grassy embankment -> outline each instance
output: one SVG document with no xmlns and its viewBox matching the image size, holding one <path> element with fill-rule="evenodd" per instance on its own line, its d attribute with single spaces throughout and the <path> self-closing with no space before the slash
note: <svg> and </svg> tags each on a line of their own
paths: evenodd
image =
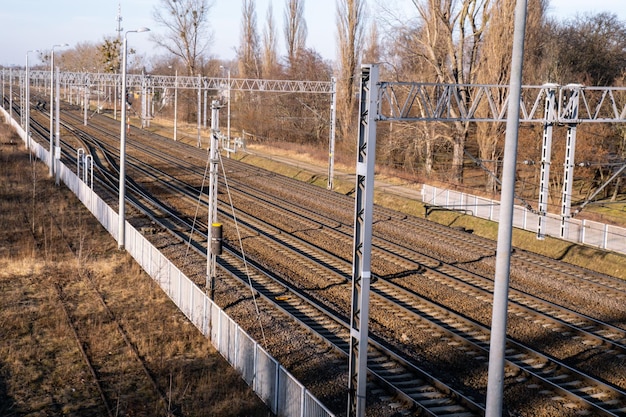
<svg viewBox="0 0 626 417">
<path fill-rule="evenodd" d="M 144 272 L 137 265 L 128 254 L 118 251 L 116 243 L 68 189 L 54 186 L 43 163 L 31 163 L 18 137 L 2 123 L 0 132 L 0 416 L 34 416 L 63 415 L 82 416 L 107 415 L 107 410 L 97 388 L 96 380 L 100 381 L 111 415 L 160 416 L 173 409 L 185 415 L 224 416 L 268 416 L 267 409 L 237 374 Z M 159 399 L 130 347 L 123 342 L 124 332 L 154 378 L 166 400 Z M 95 379 L 80 351 L 85 351 L 94 369 Z"/>
</svg>

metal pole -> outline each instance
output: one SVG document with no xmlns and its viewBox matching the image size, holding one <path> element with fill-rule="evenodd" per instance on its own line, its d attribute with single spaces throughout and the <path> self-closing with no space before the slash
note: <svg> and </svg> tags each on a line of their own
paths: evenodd
<svg viewBox="0 0 626 417">
<path fill-rule="evenodd" d="M 28 61 L 28 50 L 26 56 L 26 72 L 25 70 L 26 78 L 25 92 L 26 100 L 25 98 L 26 105 L 24 109 L 25 117 L 25 127 L 26 141 L 25 139 L 26 148 L 30 154 L 30 131 L 29 127 L 30 123 L 30 79 Z"/>
<path fill-rule="evenodd" d="M 53 120 L 54 101 L 53 92 L 54 68 L 54 49 L 56 45 L 51 48 L 51 57 L 50 80 L 50 84 L 49 117 L 50 121 L 49 136 L 49 176 L 52 177 L 54 176 L 54 168 L 53 145 L 54 144 L 53 137 L 53 127 L 54 129 Z"/>
<path fill-rule="evenodd" d="M 148 118 L 148 126 L 149 128 L 151 124 L 151 120 L 155 117 L 155 110 L 154 95 L 155 87 L 153 82 L 151 82 L 148 99 L 149 99 Z"/>
<path fill-rule="evenodd" d="M 202 76 L 198 75 L 198 81 L 197 102 L 197 147 L 201 148 L 201 77 Z"/>
<path fill-rule="evenodd" d="M 13 81 L 12 68 L 10 68 L 9 71 L 9 114 L 11 121 L 13 117 Z"/>
<path fill-rule="evenodd" d="M 93 156 L 91 155 L 87 155 L 85 159 L 85 167 L 84 172 L 87 173 L 87 168 L 89 171 L 89 186 L 92 190 L 93 188 Z"/>
<path fill-rule="evenodd" d="M 124 35 L 122 50 L 122 86 L 121 95 L 122 99 L 121 108 L 120 148 L 119 186 L 118 219 L 118 250 L 125 250 L 125 158 L 126 136 L 126 114 L 127 100 L 126 93 L 127 39 L 128 32 Z"/>
<path fill-rule="evenodd" d="M 56 68 L 55 105 L 55 118 L 56 116 L 55 131 L 55 183 L 58 187 L 60 184 L 60 159 L 61 155 L 60 142 L 60 79 L 59 68 Z"/>
<path fill-rule="evenodd" d="M 329 163 L 328 178 L 327 189 L 332 190 L 334 186 L 333 182 L 334 176 L 334 165 L 335 143 L 335 139 L 336 132 L 335 128 L 336 124 L 336 102 L 337 98 L 336 91 L 336 80 L 333 76 L 331 79 L 331 111 L 330 118 L 329 141 Z"/>
<path fill-rule="evenodd" d="M 76 162 L 77 160 L 76 174 L 78 178 L 82 178 L 84 182 L 84 174 L 81 175 L 81 168 L 83 168 L 83 161 L 85 152 L 83 148 L 78 148 L 76 152 L 77 153 Z"/>
<path fill-rule="evenodd" d="M 565 155 L 562 196 L 560 237 L 566 239 L 569 237 L 569 227 L 571 208 L 571 199 L 573 187 L 576 142 L 580 93 L 583 85 L 575 84 L 566 85 L 566 91 L 570 91 L 569 99 L 567 103 L 567 107 L 563 117 L 571 120 L 568 124 Z"/>
<path fill-rule="evenodd" d="M 29 65 L 29 61 L 28 57 L 29 53 L 34 52 L 40 52 L 37 50 L 30 50 L 26 52 L 26 108 L 25 106 L 26 120 L 25 130 L 26 136 L 26 146 L 28 150 L 29 154 L 29 158 L 31 157 L 30 148 L 31 148 L 30 143 L 30 84 Z M 4 105 L 4 70 L 3 72 L 3 107 Z"/>
<path fill-rule="evenodd" d="M 207 127 L 208 109 L 207 111 L 208 101 L 208 89 L 204 89 L 204 93 L 203 114 L 203 128 L 206 129 Z"/>
<path fill-rule="evenodd" d="M 366 404 L 367 362 L 369 311 L 369 299 L 371 272 L 371 253 L 376 139 L 376 104 L 378 97 L 378 85 L 379 69 L 378 65 L 363 65 L 361 77 L 359 127 L 356 168 L 355 227 L 354 231 L 353 254 L 352 300 L 351 309 L 349 374 L 348 391 L 348 417 L 365 417 Z"/>
<path fill-rule="evenodd" d="M 177 70 L 175 70 L 175 75 L 174 106 L 174 130 L 173 137 L 174 141 L 177 141 L 177 113 L 178 91 L 178 79 Z"/>
<path fill-rule="evenodd" d="M 24 108 L 25 97 L 26 89 L 25 84 L 26 86 L 25 74 L 21 72 L 20 77 L 20 102 L 21 108 Z M 20 124 L 21 126 L 25 126 L 25 112 L 21 111 L 20 114 Z"/>
<path fill-rule="evenodd" d="M 114 83 L 114 97 L 113 101 L 114 105 L 114 120 L 117 120 L 117 112 L 118 92 L 118 85 L 117 76 Z"/>
<path fill-rule="evenodd" d="M 219 127 L 219 105 L 218 101 L 214 100 L 211 106 L 212 111 L 211 122 L 210 162 L 209 181 L 209 186 L 208 229 L 207 252 L 207 281 L 206 285 L 210 298 L 214 300 L 214 291 L 216 272 L 216 254 L 213 250 L 213 225 L 217 223 L 217 195 L 218 173 L 218 151 L 219 143 L 218 139 Z"/>
<path fill-rule="evenodd" d="M 540 189 L 538 205 L 538 220 L 537 239 L 542 240 L 545 238 L 546 218 L 548 211 L 549 187 L 549 180 L 551 164 L 552 139 L 553 127 L 557 120 L 556 108 L 556 103 L 555 92 L 558 85 L 552 84 L 548 84 L 546 92 L 546 98 L 544 114 L 544 127 L 542 147 L 542 156 L 540 176 Z"/>
<path fill-rule="evenodd" d="M 54 114 L 54 52 L 55 48 L 69 46 L 68 44 L 61 44 L 59 45 L 53 45 L 51 49 L 51 56 L 50 79 L 50 99 L 49 106 L 50 118 L 49 141 L 50 139 L 49 148 L 49 175 L 50 177 L 54 176 L 54 154 L 53 156 L 54 148 L 53 150 L 54 145 L 53 134 L 54 124 L 53 120 Z"/>
<path fill-rule="evenodd" d="M 147 104 L 146 101 L 147 96 L 146 91 L 145 76 L 143 71 L 142 70 L 141 87 L 141 128 L 143 129 L 145 126 L 145 121 L 147 116 L 146 111 Z"/>
<path fill-rule="evenodd" d="M 126 109 L 127 105 L 126 98 L 126 88 L 127 56 L 127 39 L 128 33 L 135 32 L 145 32 L 151 30 L 147 28 L 140 28 L 136 30 L 127 31 L 124 37 L 122 51 L 122 87 L 121 96 L 122 96 L 120 132 L 120 156 L 119 179 L 118 226 L 118 250 L 125 250 L 125 162 L 126 132 Z"/>
<path fill-rule="evenodd" d="M 486 409 L 486 417 L 501 417 L 503 406 L 504 368 L 506 345 L 506 334 L 510 265 L 510 260 L 512 244 L 512 225 L 514 206 L 515 176 L 520 108 L 524 44 L 526 18 L 527 0 L 517 0 L 515 12 L 515 21 L 511 69 L 510 92 L 508 107 L 503 166 L 501 205 L 498 233 L 492 317 Z"/>
<path fill-rule="evenodd" d="M 87 83 L 85 84 L 84 95 L 84 121 L 84 125 L 87 126 L 88 122 L 88 118 L 89 98 L 89 84 Z"/>
<path fill-rule="evenodd" d="M 228 69 L 228 93 L 227 116 L 227 137 L 228 147 L 230 150 L 231 146 L 231 92 L 232 94 L 231 87 L 231 71 L 229 67 Z"/>
</svg>

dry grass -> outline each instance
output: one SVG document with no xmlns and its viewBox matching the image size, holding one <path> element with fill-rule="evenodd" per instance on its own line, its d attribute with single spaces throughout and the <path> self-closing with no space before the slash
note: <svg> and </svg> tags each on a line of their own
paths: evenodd
<svg viewBox="0 0 626 417">
<path fill-rule="evenodd" d="M 119 252 L 114 241 L 67 189 L 55 187 L 42 163 L 31 164 L 21 145 L 10 145 L 10 133 L 3 124 L 0 128 L 0 225 L 0 371 L 0 416 L 38 416 L 61 415 L 83 416 L 108 415 L 94 379 L 81 352 L 83 346 L 96 373 L 112 415 L 154 416 L 166 415 L 168 408 L 180 414 L 199 416 L 268 416 L 267 409 L 237 374 L 154 283 L 127 254 Z M 166 403 L 160 399 L 141 367 L 141 362 L 125 342 L 119 329 L 125 334 L 156 381 Z"/>
</svg>

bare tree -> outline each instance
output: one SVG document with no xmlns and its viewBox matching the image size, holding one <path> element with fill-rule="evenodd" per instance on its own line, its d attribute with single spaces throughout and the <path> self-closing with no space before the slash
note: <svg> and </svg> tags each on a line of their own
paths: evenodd
<svg viewBox="0 0 626 417">
<path fill-rule="evenodd" d="M 362 62 L 367 63 L 375 63 L 381 61 L 381 48 L 379 35 L 378 26 L 375 21 L 372 21 L 369 28 L 365 42 L 365 46 L 363 52 L 363 57 Z"/>
<path fill-rule="evenodd" d="M 102 57 L 99 44 L 91 42 L 80 42 L 70 49 L 64 50 L 56 55 L 55 53 L 55 63 L 60 66 L 63 70 L 79 72 L 101 72 L 106 67 Z M 41 62 L 50 62 L 50 55 L 47 51 L 40 56 Z"/>
<path fill-rule="evenodd" d="M 243 0 L 241 9 L 242 13 L 241 22 L 240 43 L 237 49 L 237 58 L 238 76 L 242 78 L 261 78 L 261 67 L 259 37 L 257 31 L 257 26 L 255 4 L 254 0 Z M 237 104 L 237 111 L 239 118 L 239 127 L 243 130 L 262 135 L 263 123 L 265 112 L 267 106 L 261 105 L 261 101 L 265 99 L 264 95 L 257 92 L 246 93 L 246 99 L 242 100 L 243 94 L 239 93 L 235 95 L 235 101 Z"/>
<path fill-rule="evenodd" d="M 475 83 L 479 64 L 481 42 L 489 19 L 488 10 L 489 0 L 412 0 L 424 24 L 421 35 L 421 51 L 422 57 L 435 72 L 438 82 L 465 85 Z M 470 127 L 468 122 L 456 122 L 449 138 L 452 144 L 451 180 L 456 183 L 463 182 L 464 154 Z M 458 93 L 462 100 L 469 103 L 473 92 L 470 87 L 460 87 Z"/>
<path fill-rule="evenodd" d="M 256 12 L 254 0 L 243 0 L 242 5 L 242 13 L 240 47 L 238 48 L 239 72 L 240 76 L 244 78 L 260 78 L 259 38 L 257 30 Z"/>
<path fill-rule="evenodd" d="M 337 17 L 338 51 L 337 104 L 337 111 L 339 123 L 340 136 L 346 138 L 349 134 L 351 125 L 353 121 L 353 115 L 355 108 L 354 94 L 356 85 L 357 69 L 359 65 L 359 60 L 363 43 L 365 14 L 365 0 L 337 0 Z"/>
<path fill-rule="evenodd" d="M 574 19 L 556 25 L 553 35 L 553 44 L 552 51 L 555 71 L 551 74 L 554 81 L 561 83 L 579 82 L 589 85 L 610 85 L 623 73 L 626 66 L 626 51 L 624 47 L 626 40 L 626 23 L 618 19 L 617 15 L 607 12 L 596 14 L 579 15 Z"/>
<path fill-rule="evenodd" d="M 277 34 L 274 22 L 272 5 L 271 2 L 268 6 L 266 18 L 266 24 L 263 33 L 262 72 L 264 77 L 275 77 L 278 70 Z"/>
<path fill-rule="evenodd" d="M 307 26 L 303 16 L 305 3 L 304 0 L 286 0 L 285 21 L 285 27 L 284 31 L 287 50 L 287 58 L 290 66 L 293 67 L 294 64 L 300 51 L 306 48 Z"/>
<path fill-rule="evenodd" d="M 489 24 L 484 35 L 481 51 L 481 62 L 476 81 L 481 84 L 488 84 L 507 85 L 510 80 L 510 68 L 513 38 L 512 28 L 514 24 L 515 2 L 493 2 L 489 9 Z M 498 161 L 503 150 L 502 140 L 506 126 L 502 123 L 479 123 L 477 127 L 476 139 L 479 151 L 479 157 L 487 171 L 485 185 L 485 190 L 491 192 L 496 191 L 496 179 L 499 174 L 499 166 Z M 528 7 L 525 49 L 527 57 L 525 61 L 526 67 L 537 67 L 537 56 L 535 51 L 542 49 L 537 46 L 538 37 L 534 34 L 540 33 L 544 22 L 544 16 L 547 4 L 546 0 L 530 0 Z M 500 106 L 504 106 L 506 97 L 504 94 L 497 95 L 499 92 L 494 92 L 493 99 L 499 102 Z"/>
<path fill-rule="evenodd" d="M 187 70 L 188 75 L 195 75 L 199 66 L 199 60 L 207 50 L 212 38 L 208 24 L 208 17 L 213 4 L 213 0 L 160 0 L 159 5 L 154 8 L 153 17 L 156 23 L 166 29 L 165 34 L 161 35 L 157 34 L 152 36 L 154 42 L 182 60 Z"/>
<path fill-rule="evenodd" d="M 381 60 L 386 63 L 381 68 L 381 77 L 402 81 L 432 81 L 437 79 L 437 74 L 433 67 L 424 58 L 423 40 L 425 36 L 424 21 L 417 19 L 406 20 L 406 16 L 395 15 L 389 8 L 379 21 L 382 25 L 382 41 L 388 46 L 382 52 Z M 425 173 L 429 177 L 435 174 L 437 170 L 434 161 L 435 150 L 446 146 L 445 137 L 449 137 L 449 126 L 442 123 L 425 122 L 421 123 L 397 123 L 389 123 L 388 129 L 380 129 L 380 144 L 382 149 L 380 161 L 389 165 L 415 172 L 419 171 Z"/>
</svg>

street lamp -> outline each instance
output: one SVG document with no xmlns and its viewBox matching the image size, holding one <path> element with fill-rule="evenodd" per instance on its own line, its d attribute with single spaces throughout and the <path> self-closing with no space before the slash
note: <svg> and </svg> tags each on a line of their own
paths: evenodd
<svg viewBox="0 0 626 417">
<path fill-rule="evenodd" d="M 26 104 L 25 110 L 26 122 L 25 126 L 26 140 L 26 144 L 30 157 L 30 86 L 29 63 L 29 58 L 28 60 L 29 53 L 35 52 L 39 52 L 39 50 L 28 50 L 26 53 Z"/>
<path fill-rule="evenodd" d="M 54 52 L 55 48 L 59 47 L 67 47 L 70 45 L 66 43 L 65 44 L 53 45 L 51 49 L 51 56 L 50 79 L 50 103 L 49 101 L 50 123 L 49 137 L 50 143 L 49 166 L 49 174 L 51 178 L 54 174 L 54 142 L 53 138 L 54 134 L 53 132 L 54 126 L 54 63 Z"/>
<path fill-rule="evenodd" d="M 127 80 L 127 37 L 129 33 L 138 33 L 150 31 L 150 28 L 142 27 L 135 30 L 126 31 L 123 42 L 122 59 L 122 88 L 121 95 L 122 99 L 121 112 L 120 152 L 119 183 L 119 199 L 118 222 L 118 249 L 124 250 L 125 244 L 125 157 L 126 135 L 126 122 L 127 94 L 126 90 Z"/>
</svg>

